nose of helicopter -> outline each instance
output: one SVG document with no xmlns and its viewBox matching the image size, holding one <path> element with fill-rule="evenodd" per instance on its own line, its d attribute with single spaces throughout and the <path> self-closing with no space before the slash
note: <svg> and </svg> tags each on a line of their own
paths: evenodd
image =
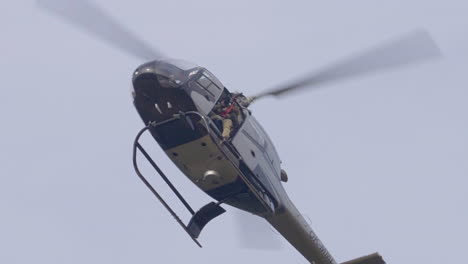
<svg viewBox="0 0 468 264">
<path fill-rule="evenodd" d="M 132 77 L 132 81 L 135 85 L 136 80 L 141 78 L 145 79 L 149 78 L 151 79 L 152 78 L 156 80 L 157 71 L 156 70 L 156 66 L 154 62 L 151 62 L 144 64 L 137 68 L 134 72 Z"/>
<path fill-rule="evenodd" d="M 183 82 L 176 71 L 159 62 L 150 62 L 138 67 L 134 72 L 132 78 L 134 103 L 141 115 L 145 121 L 160 121 L 172 118 L 174 114 L 194 110 L 194 106 L 190 97 L 182 87 Z"/>
<path fill-rule="evenodd" d="M 161 70 L 158 66 L 157 62 L 149 62 L 138 67 L 134 72 L 132 77 L 133 89 L 134 96 L 137 94 L 142 94 L 146 97 L 150 97 L 155 98 L 161 97 L 161 88 L 173 88 L 177 87 L 176 82 L 170 79 L 170 74 Z"/>
<path fill-rule="evenodd" d="M 153 98 L 157 96 L 157 92 L 160 88 L 156 73 L 151 70 L 151 68 L 146 68 L 142 70 L 136 70 L 134 73 L 132 82 L 133 84 L 133 89 L 132 93 L 134 97 L 137 95 L 141 95 L 145 97 L 153 97 Z"/>
<path fill-rule="evenodd" d="M 141 82 L 145 82 L 151 85 L 155 85 L 160 88 L 180 88 L 187 79 L 187 73 L 174 65 L 166 61 L 154 61 L 143 64 L 134 71 L 132 78 L 133 84 L 136 93 L 140 85 L 141 87 Z"/>
<path fill-rule="evenodd" d="M 143 92 L 147 93 L 160 88 L 158 80 L 156 65 L 153 61 L 148 63 L 144 64 L 137 68 L 134 72 L 132 78 L 133 87 L 134 93 L 138 93 Z"/>
</svg>

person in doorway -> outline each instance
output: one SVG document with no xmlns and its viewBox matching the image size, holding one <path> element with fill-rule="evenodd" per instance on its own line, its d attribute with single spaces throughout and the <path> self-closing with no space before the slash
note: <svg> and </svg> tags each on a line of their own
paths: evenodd
<svg viewBox="0 0 468 264">
<path fill-rule="evenodd" d="M 237 120 L 238 115 L 240 115 L 240 110 L 239 108 L 231 96 L 227 96 L 221 99 L 215 106 L 213 109 L 214 114 L 210 117 L 216 122 L 217 121 L 222 123 L 222 136 L 224 141 L 228 141 L 230 137 Z"/>
</svg>

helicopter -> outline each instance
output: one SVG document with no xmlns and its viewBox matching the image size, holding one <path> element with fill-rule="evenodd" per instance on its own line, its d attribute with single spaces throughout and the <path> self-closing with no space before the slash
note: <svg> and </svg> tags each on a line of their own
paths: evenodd
<svg viewBox="0 0 468 264">
<path fill-rule="evenodd" d="M 39 6 L 118 48 L 144 61 L 131 75 L 133 103 L 145 126 L 138 133 L 134 141 L 133 152 L 133 165 L 138 176 L 196 244 L 201 247 L 198 239 L 204 227 L 212 220 L 226 212 L 222 205 L 232 206 L 263 218 L 312 264 L 333 264 L 337 263 L 291 200 L 282 185 L 288 181 L 288 175 L 281 165 L 280 157 L 267 133 L 255 118 L 249 106 L 256 101 L 268 96 L 279 97 L 302 90 L 321 86 L 330 82 L 339 81 L 378 71 L 386 70 L 421 62 L 440 56 L 440 50 L 426 31 L 418 30 L 335 64 L 320 71 L 253 96 L 248 96 L 228 90 L 208 69 L 185 61 L 172 59 L 153 49 L 127 30 L 97 6 L 88 0 L 75 1 L 53 0 L 38 0 Z M 165 153 L 187 178 L 214 200 L 196 211 L 190 205 L 140 143 L 139 138 L 148 131 Z M 137 153 L 142 153 L 193 217 L 186 225 L 143 175 L 138 166 Z M 349 261 L 343 264 L 385 264 L 378 252 L 370 255 Z M 230 121 L 229 133 L 226 137 L 225 119 Z"/>
</svg>

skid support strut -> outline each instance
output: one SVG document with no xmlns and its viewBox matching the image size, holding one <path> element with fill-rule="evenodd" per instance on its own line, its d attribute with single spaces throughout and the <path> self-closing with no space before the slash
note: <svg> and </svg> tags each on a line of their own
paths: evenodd
<svg viewBox="0 0 468 264">
<path fill-rule="evenodd" d="M 211 220 L 225 212 L 225 210 L 220 206 L 221 202 L 216 203 L 212 202 L 203 207 L 197 212 L 195 212 L 163 172 L 157 165 L 147 152 L 141 145 L 139 142 L 140 137 L 148 130 L 153 127 L 156 127 L 158 124 L 151 122 L 138 133 L 135 139 L 133 149 L 133 164 L 135 171 L 138 176 L 152 193 L 156 197 L 175 219 L 178 223 L 191 238 L 200 248 L 202 247 L 197 239 L 204 226 Z M 137 150 L 139 150 L 165 182 L 191 214 L 192 217 L 187 227 L 180 218 L 144 176 L 139 169 L 137 161 Z"/>
<path fill-rule="evenodd" d="M 134 142 L 133 151 L 133 164 L 135 171 L 138 176 L 148 188 L 169 212 L 192 239 L 200 248 L 202 247 L 195 237 L 189 232 L 187 227 L 173 210 L 149 182 L 142 174 L 139 169 L 137 161 L 137 149 L 141 151 L 145 157 L 175 193 L 182 202 L 191 213 L 194 214 L 194 212 L 185 200 L 175 188 L 165 175 L 159 168 L 144 149 L 139 143 L 139 140 L 143 133 L 150 129 L 153 126 L 150 124 L 141 130 L 137 135 Z"/>
</svg>

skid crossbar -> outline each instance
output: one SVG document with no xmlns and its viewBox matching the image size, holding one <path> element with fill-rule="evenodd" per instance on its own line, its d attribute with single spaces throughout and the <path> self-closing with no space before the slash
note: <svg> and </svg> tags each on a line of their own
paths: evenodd
<svg viewBox="0 0 468 264">
<path fill-rule="evenodd" d="M 196 214 L 190 206 L 165 175 L 159 168 L 149 155 L 139 143 L 139 140 L 143 133 L 150 129 L 153 126 L 150 124 L 143 128 L 137 135 L 134 142 L 133 151 L 133 164 L 135 171 L 138 176 L 148 188 L 154 195 L 163 205 L 175 219 L 179 224 L 197 245 L 201 248 L 201 244 L 197 241 L 196 237 L 191 233 L 186 225 L 182 221 L 174 211 L 155 189 L 148 180 L 144 177 L 139 169 L 137 161 L 137 149 L 141 152 L 150 163 L 153 167 L 174 192 L 184 205 L 192 215 Z"/>
</svg>

